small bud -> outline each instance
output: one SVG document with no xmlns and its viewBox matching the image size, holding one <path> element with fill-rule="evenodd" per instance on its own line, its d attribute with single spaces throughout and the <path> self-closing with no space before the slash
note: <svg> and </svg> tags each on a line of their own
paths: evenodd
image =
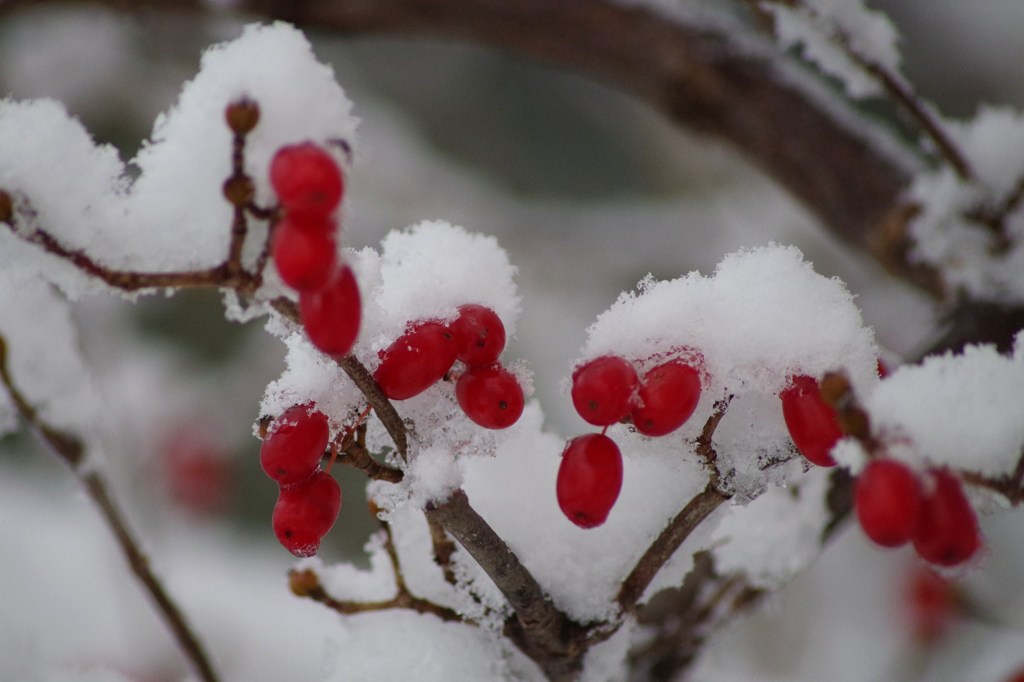
<svg viewBox="0 0 1024 682">
<path fill-rule="evenodd" d="M 829 372 L 825 374 L 820 383 L 821 394 L 826 403 L 838 410 L 843 408 L 850 397 L 850 393 L 852 388 L 848 378 L 842 372 Z"/>
<path fill-rule="evenodd" d="M 312 570 L 306 569 L 304 570 L 293 570 L 289 572 L 289 587 L 293 594 L 300 597 L 307 597 L 323 591 L 318 576 Z"/>
<path fill-rule="evenodd" d="M 235 133 L 239 135 L 245 135 L 255 128 L 259 120 L 260 112 L 258 104 L 252 100 L 244 97 L 241 99 L 231 103 L 226 107 L 225 114 L 225 118 L 230 129 Z"/>
<path fill-rule="evenodd" d="M 0 222 L 5 222 L 9 223 L 13 217 L 13 200 L 9 193 L 3 190 L 0 190 Z"/>
<path fill-rule="evenodd" d="M 247 205 L 252 201 L 255 191 L 252 179 L 245 175 L 238 176 L 231 177 L 226 180 L 223 186 L 223 193 L 226 199 L 233 205 L 237 207 L 243 207 Z"/>
</svg>

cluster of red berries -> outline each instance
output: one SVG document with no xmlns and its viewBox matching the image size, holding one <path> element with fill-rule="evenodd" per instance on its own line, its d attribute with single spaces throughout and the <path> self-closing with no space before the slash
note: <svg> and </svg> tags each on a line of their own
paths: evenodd
<svg viewBox="0 0 1024 682">
<path fill-rule="evenodd" d="M 261 446 L 260 457 L 263 471 L 280 486 L 278 498 L 273 511 L 272 524 L 275 535 L 283 546 L 298 557 L 312 556 L 317 552 L 321 541 L 337 519 L 341 503 L 341 490 L 336 480 L 320 467 L 329 439 L 329 427 L 327 417 L 310 403 L 292 406 L 271 423 Z"/>
<path fill-rule="evenodd" d="M 448 375 L 457 360 L 465 366 L 456 381 L 455 390 L 456 400 L 463 411 L 474 423 L 489 429 L 504 429 L 515 423 L 523 412 L 525 400 L 522 388 L 515 376 L 500 364 L 498 359 L 505 346 L 506 332 L 499 316 L 490 308 L 475 303 L 459 306 L 457 319 L 449 323 L 432 320 L 419 321 L 410 325 L 405 332 L 380 353 L 381 361 L 373 375 L 385 396 L 393 400 L 405 400 L 418 395 Z"/>
<path fill-rule="evenodd" d="M 963 564 L 972 558 L 983 544 L 976 515 L 964 492 L 961 482 L 949 469 L 941 468 L 928 470 L 922 479 L 903 463 L 888 459 L 873 459 L 858 476 L 855 491 L 855 510 L 862 529 L 871 540 L 884 547 L 899 547 L 911 541 L 919 557 L 932 564 L 948 567 Z"/>
<path fill-rule="evenodd" d="M 961 564 L 969 560 L 982 545 L 976 516 L 957 477 L 947 469 L 932 469 L 926 473 L 923 481 L 907 466 L 896 460 L 878 458 L 871 461 L 857 479 L 855 491 L 855 510 L 861 526 L 868 537 L 882 547 L 898 547 L 912 541 L 919 556 L 930 563 L 947 567 Z M 836 465 L 829 451 L 843 435 L 836 412 L 823 398 L 819 383 L 812 377 L 801 375 L 792 378 L 791 385 L 780 393 L 784 419 L 796 448 L 809 462 L 826 467 Z"/>
<path fill-rule="evenodd" d="M 669 359 L 654 366 L 640 376 L 630 361 L 618 355 L 603 355 L 581 364 L 573 371 L 571 393 L 574 406 L 582 418 L 590 424 L 606 428 L 617 422 L 630 422 L 639 433 L 653 437 L 663 436 L 673 432 L 687 421 L 697 406 L 702 388 L 699 370 L 680 358 Z M 623 469 L 620 448 L 603 431 L 571 438 L 564 449 L 556 482 L 556 495 L 561 510 L 570 521 L 582 528 L 592 528 L 604 523 L 621 490 Z"/>
<path fill-rule="evenodd" d="M 337 226 L 334 214 L 342 199 L 344 185 L 341 170 L 330 154 L 311 141 L 280 147 L 271 161 L 269 172 L 270 180 L 282 207 L 282 216 L 274 228 L 272 243 L 272 255 L 281 279 L 299 293 L 299 307 L 303 325 L 312 344 L 331 356 L 343 356 L 349 353 L 358 335 L 361 317 L 361 302 L 357 282 L 350 266 L 338 261 L 336 244 Z"/>
</svg>

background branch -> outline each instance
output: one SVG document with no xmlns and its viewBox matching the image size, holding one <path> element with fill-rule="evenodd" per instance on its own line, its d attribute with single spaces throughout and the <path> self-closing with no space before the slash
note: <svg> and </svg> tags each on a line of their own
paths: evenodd
<svg viewBox="0 0 1024 682">
<path fill-rule="evenodd" d="M 204 682 L 215 682 L 218 678 L 201 642 L 188 624 L 184 615 L 153 571 L 146 556 L 112 497 L 105 481 L 96 469 L 84 470 L 81 465 L 85 455 L 85 447 L 78 437 L 50 425 L 40 417 L 15 384 L 7 366 L 7 347 L 5 339 L 0 335 L 0 381 L 4 385 L 21 417 L 35 430 L 54 453 L 71 468 L 99 510 L 105 522 L 112 532 L 131 570 L 155 603 L 159 612 L 195 671 Z"/>
</svg>

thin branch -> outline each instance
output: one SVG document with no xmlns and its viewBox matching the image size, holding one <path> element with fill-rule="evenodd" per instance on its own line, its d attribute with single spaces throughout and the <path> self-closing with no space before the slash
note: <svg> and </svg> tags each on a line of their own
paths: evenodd
<svg viewBox="0 0 1024 682">
<path fill-rule="evenodd" d="M 420 613 L 433 615 L 447 622 L 466 622 L 455 611 L 414 596 L 407 591 L 399 591 L 394 599 L 371 602 L 359 602 L 336 600 L 326 593 L 316 573 L 310 569 L 289 571 L 289 587 L 296 596 L 308 598 L 320 603 L 337 612 L 344 615 L 395 609 L 408 609 Z"/>
<path fill-rule="evenodd" d="M 361 471 L 372 479 L 395 483 L 400 482 L 404 477 L 403 471 L 378 461 L 372 457 L 366 447 L 365 440 L 366 429 L 365 424 L 360 424 L 355 430 L 354 434 L 347 434 L 338 447 L 338 462 L 357 469 Z"/>
<path fill-rule="evenodd" d="M 7 343 L 0 335 L 0 378 L 23 420 L 37 432 L 54 453 L 68 465 L 80 480 L 91 498 L 99 509 L 104 520 L 113 533 L 130 568 L 153 600 L 184 654 L 196 672 L 204 682 L 215 682 L 218 678 L 201 643 L 188 624 L 184 615 L 150 567 L 148 559 L 141 549 L 122 512 L 112 499 L 106 482 L 96 470 L 83 471 L 81 466 L 86 448 L 78 437 L 49 425 L 30 404 L 14 383 L 7 364 Z"/>
<path fill-rule="evenodd" d="M 729 405 L 734 396 L 730 395 L 725 398 L 715 402 L 713 412 L 706 422 L 696 444 L 695 451 L 704 461 L 709 473 L 709 486 L 716 489 L 720 486 L 721 474 L 718 468 L 717 455 L 713 445 L 713 435 L 719 424 L 726 414 Z"/>
<path fill-rule="evenodd" d="M 713 511 L 731 497 L 710 486 L 689 501 L 685 507 L 670 522 L 643 554 L 633 569 L 623 582 L 618 593 L 617 602 L 622 611 L 628 613 L 635 610 L 638 602 L 655 576 L 685 540 Z"/>
<path fill-rule="evenodd" d="M 456 585 L 456 578 L 451 559 L 456 549 L 456 545 L 437 519 L 428 515 L 427 520 L 430 533 L 435 563 L 441 568 L 445 579 L 449 584 Z"/>
<path fill-rule="evenodd" d="M 886 66 L 861 51 L 847 32 L 802 0 L 762 0 L 766 3 L 797 8 L 822 27 L 828 38 L 834 41 L 847 57 L 875 79 L 892 100 L 911 118 L 925 136 L 932 141 L 939 153 L 963 181 L 974 181 L 975 175 L 966 157 L 946 131 L 940 119 L 928 108 L 909 83 Z"/>
<path fill-rule="evenodd" d="M 352 353 L 341 358 L 334 358 L 337 364 L 353 382 L 367 400 L 379 418 L 395 444 L 397 451 L 403 459 L 407 458 L 408 445 L 406 427 L 391 401 L 384 395 L 373 376 Z M 270 305 L 283 316 L 296 324 L 300 324 L 300 314 L 294 301 L 283 297 L 270 301 Z"/>
</svg>

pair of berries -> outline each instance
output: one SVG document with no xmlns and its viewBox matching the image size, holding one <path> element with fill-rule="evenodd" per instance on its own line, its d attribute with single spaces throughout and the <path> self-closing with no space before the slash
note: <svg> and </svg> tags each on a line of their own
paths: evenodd
<svg viewBox="0 0 1024 682">
<path fill-rule="evenodd" d="M 618 355 L 605 355 L 590 360 L 578 366 L 573 372 L 571 394 L 574 406 L 581 417 L 589 423 L 598 426 L 606 426 L 628 419 L 641 434 L 652 436 L 663 436 L 675 431 L 692 415 L 700 398 L 701 382 L 699 371 L 680 359 L 672 359 L 652 367 L 641 378 L 628 360 Z"/>
<path fill-rule="evenodd" d="M 294 555 L 304 557 L 315 555 L 323 537 L 331 529 L 339 514 L 341 502 L 341 492 L 337 481 L 320 467 L 329 439 L 329 427 L 327 417 L 308 403 L 291 407 L 271 423 L 261 447 L 260 458 L 264 472 L 280 486 L 278 498 L 273 511 L 272 522 L 273 530 L 280 543 Z"/>
<path fill-rule="evenodd" d="M 503 324 L 494 310 L 478 304 L 467 304 L 459 307 L 457 319 L 450 323 L 428 320 L 415 323 L 380 354 L 381 363 L 373 374 L 384 395 L 393 400 L 405 400 L 418 395 L 446 376 L 458 359 L 466 366 L 456 381 L 455 391 L 457 402 L 465 414 L 478 425 L 491 429 L 504 429 L 515 423 L 521 415 L 525 404 L 523 390 L 515 376 L 501 365 L 498 358 L 505 346 L 506 334 Z"/>
<path fill-rule="evenodd" d="M 700 398 L 701 382 L 699 371 L 679 358 L 657 364 L 640 377 L 629 361 L 618 355 L 603 355 L 581 364 L 573 371 L 571 394 L 574 406 L 582 418 L 593 425 L 605 427 L 624 420 L 631 421 L 638 432 L 650 436 L 663 436 L 675 431 L 692 415 Z M 592 528 L 604 523 L 621 490 L 623 471 L 621 452 L 616 443 L 603 432 L 579 436 L 570 440 L 564 449 L 556 482 L 556 496 L 562 512 L 573 523 L 582 528 Z"/>
<path fill-rule="evenodd" d="M 919 557 L 932 564 L 948 567 L 959 565 L 969 560 L 980 549 L 982 542 L 976 515 L 965 494 L 960 480 L 949 470 L 944 468 L 928 470 L 923 481 L 908 467 L 897 460 L 873 459 L 865 468 L 857 480 L 854 499 L 856 515 L 865 534 L 876 543 L 884 547 L 899 547 L 911 541 Z"/>
<path fill-rule="evenodd" d="M 341 170 L 328 152 L 310 141 L 279 148 L 272 160 L 269 169 L 270 181 L 284 210 L 281 220 L 275 225 L 271 247 L 273 258 L 282 281 L 299 292 L 300 315 L 307 334 L 314 346 L 332 356 L 343 356 L 349 353 L 358 335 L 361 316 L 361 302 L 357 283 L 350 267 L 338 261 L 336 243 L 337 225 L 333 216 L 342 199 L 344 185 Z"/>
</svg>

